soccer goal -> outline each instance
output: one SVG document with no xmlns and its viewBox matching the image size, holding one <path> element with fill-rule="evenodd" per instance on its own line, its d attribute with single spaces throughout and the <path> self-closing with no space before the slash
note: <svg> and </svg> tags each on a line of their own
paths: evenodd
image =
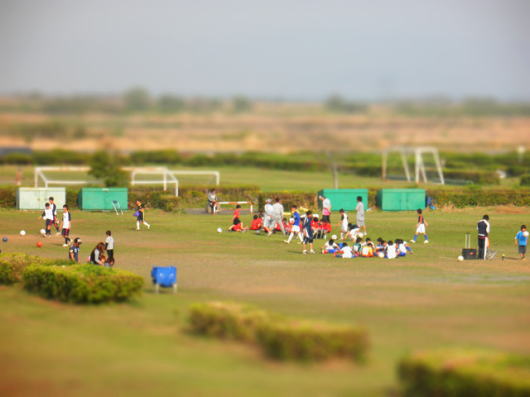
<svg viewBox="0 0 530 397">
<path fill-rule="evenodd" d="M 131 173 L 131 186 L 140 185 L 162 185 L 164 191 L 167 191 L 169 185 L 173 185 L 175 194 L 178 198 L 179 192 L 179 180 L 175 176 L 173 172 L 164 167 L 125 167 L 122 169 Z M 161 179 L 146 179 L 145 175 L 154 175 L 159 177 Z M 139 176 L 144 176 L 143 178 Z"/>
<path fill-rule="evenodd" d="M 56 173 L 60 172 L 62 176 L 63 175 L 68 173 L 73 174 L 71 173 L 82 174 L 87 175 L 90 168 L 86 166 L 43 166 L 39 167 L 35 167 L 34 172 L 34 187 L 38 188 L 41 182 L 42 182 L 45 188 L 47 188 L 51 185 L 83 185 L 92 182 L 87 179 L 54 179 L 50 177 L 49 173 Z"/>
<path fill-rule="evenodd" d="M 211 170 L 201 170 L 197 171 L 191 170 L 170 170 L 170 171 L 173 175 L 186 176 L 212 176 L 215 181 L 215 185 L 218 186 L 220 185 L 220 181 L 221 177 L 219 171 Z"/>
<path fill-rule="evenodd" d="M 438 177 L 438 183 L 445 184 L 445 181 L 438 150 L 433 147 L 403 147 L 394 147 L 383 152 L 382 159 L 382 179 L 387 179 L 388 163 L 389 154 L 397 152 L 400 156 L 402 165 L 406 180 L 410 183 L 413 179 L 409 165 L 409 156 L 413 155 L 414 161 L 414 182 L 418 183 L 422 182 L 427 183 L 429 182 L 426 165 L 425 155 L 431 155 L 434 161 L 434 167 Z"/>
</svg>

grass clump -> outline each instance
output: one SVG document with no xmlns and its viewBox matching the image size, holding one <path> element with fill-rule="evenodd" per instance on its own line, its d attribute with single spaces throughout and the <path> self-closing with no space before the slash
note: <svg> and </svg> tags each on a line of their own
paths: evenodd
<svg viewBox="0 0 530 397">
<path fill-rule="evenodd" d="M 11 285 L 21 281 L 22 279 L 22 273 L 25 268 L 30 265 L 42 265 L 50 262 L 42 258 L 21 253 L 4 253 L 0 255 L 0 284 Z"/>
<path fill-rule="evenodd" d="M 516 397 L 530 396 L 530 357 L 502 353 L 466 350 L 436 350 L 416 353 L 404 359 L 399 363 L 398 372 L 403 389 L 404 395 L 409 396 L 485 396 L 512 396 Z"/>
<path fill-rule="evenodd" d="M 31 265 L 24 269 L 23 274 L 24 289 L 36 293 L 48 299 L 55 299 L 60 301 L 81 304 L 85 303 L 94 304 L 109 302 L 113 301 L 120 302 L 128 300 L 140 293 L 144 282 L 143 278 L 130 272 L 86 264 L 81 265 L 63 266 L 47 266 Z"/>
<path fill-rule="evenodd" d="M 369 346 L 367 333 L 359 328 L 306 321 L 295 321 L 249 306 L 235 303 L 215 302 L 206 303 L 193 305 L 190 310 L 189 323 L 191 331 L 196 334 L 251 343 L 257 345 L 268 357 L 283 361 L 287 360 L 306 361 L 320 361 L 333 358 L 348 358 L 361 362 L 365 357 Z"/>
</svg>

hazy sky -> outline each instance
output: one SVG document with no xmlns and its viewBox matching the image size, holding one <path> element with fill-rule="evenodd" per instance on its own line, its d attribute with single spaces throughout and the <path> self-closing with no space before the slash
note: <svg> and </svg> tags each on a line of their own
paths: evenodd
<svg viewBox="0 0 530 397">
<path fill-rule="evenodd" d="M 169 92 L 185 95 L 213 95 L 228 96 L 236 94 L 272 98 L 319 99 L 334 93 L 357 99 L 422 96 L 441 94 L 457 98 L 468 96 L 490 96 L 506 99 L 530 99 L 530 0 L 320 0 L 188 0 L 144 0 L 0 0 L 0 93 L 37 90 L 52 93 L 93 92 L 117 92 L 138 84 L 155 93 Z"/>
</svg>

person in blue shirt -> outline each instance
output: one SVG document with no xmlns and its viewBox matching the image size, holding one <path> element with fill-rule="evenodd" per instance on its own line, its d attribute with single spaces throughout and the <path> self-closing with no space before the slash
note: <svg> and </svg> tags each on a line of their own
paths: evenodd
<svg viewBox="0 0 530 397">
<path fill-rule="evenodd" d="M 290 234 L 287 240 L 284 240 L 285 243 L 289 244 L 291 241 L 294 235 L 296 234 L 300 240 L 302 244 L 303 240 L 300 227 L 301 225 L 301 218 L 296 205 L 291 206 L 291 210 L 293 221 L 293 225 L 292 225 Z"/>
<path fill-rule="evenodd" d="M 80 238 L 75 238 L 69 250 L 69 258 L 72 262 L 77 263 L 79 263 L 79 256 L 80 246 L 82 242 Z"/>
<path fill-rule="evenodd" d="M 529 234 L 525 225 L 521 225 L 520 231 L 516 234 L 515 239 L 515 245 L 518 246 L 518 251 L 522 260 L 526 259 L 525 258 L 528 239 Z"/>
<path fill-rule="evenodd" d="M 312 254 L 315 254 L 313 242 L 314 240 L 314 236 L 312 227 L 311 223 L 312 219 L 312 212 L 307 210 L 306 215 L 306 216 L 303 223 L 303 236 L 304 234 L 303 241 L 303 254 L 307 254 L 307 245 L 309 245 L 310 251 L 308 251 Z"/>
</svg>

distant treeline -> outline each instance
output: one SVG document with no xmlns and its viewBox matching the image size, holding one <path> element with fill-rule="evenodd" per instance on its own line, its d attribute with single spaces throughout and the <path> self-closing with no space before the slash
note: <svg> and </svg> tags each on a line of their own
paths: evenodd
<svg viewBox="0 0 530 397">
<path fill-rule="evenodd" d="M 357 174 L 362 176 L 377 177 L 381 176 L 381 155 L 377 153 L 354 153 L 323 156 L 319 154 L 304 152 L 286 155 L 256 152 L 204 154 L 181 153 L 171 150 L 159 150 L 157 151 L 138 151 L 127 154 L 117 153 L 113 154 L 113 161 L 119 165 L 144 165 L 213 166 L 247 166 L 268 169 L 299 171 L 319 171 L 327 172 L 334 164 L 340 172 Z M 514 152 L 490 155 L 481 153 L 457 153 L 447 152 L 441 154 L 445 175 L 447 179 L 478 184 L 499 184 L 499 171 L 505 172 L 507 176 L 516 177 L 530 174 L 530 153 L 518 154 Z M 25 165 L 54 165 L 59 164 L 90 165 L 92 160 L 102 154 L 59 150 L 39 151 L 29 153 L 10 153 L 0 156 L 0 164 Z M 389 158 L 388 164 L 389 174 L 403 175 L 401 158 L 397 155 Z M 428 170 L 430 163 L 426 163 Z M 434 171 L 434 166 L 429 168 Z"/>
<path fill-rule="evenodd" d="M 48 96 L 37 93 L 10 97 L 0 102 L 0 111 L 39 112 L 50 114 L 72 114 L 95 113 L 121 114 L 149 112 L 164 114 L 192 113 L 205 114 L 216 112 L 231 113 L 246 113 L 255 110 L 257 102 L 279 103 L 289 103 L 288 101 L 256 100 L 241 95 L 230 98 L 200 97 L 188 97 L 171 94 L 153 95 L 143 88 L 137 87 L 115 96 L 92 95 Z M 520 116 L 530 116 L 530 102 L 503 102 L 488 98 L 471 98 L 459 101 L 453 101 L 444 97 L 416 100 L 403 100 L 372 102 L 351 100 L 339 95 L 333 95 L 319 103 L 323 112 L 342 114 L 364 114 L 372 112 L 374 109 L 384 107 L 394 114 L 417 117 L 505 116 L 509 117 Z M 301 102 L 300 107 L 306 106 Z M 314 102 L 311 109 L 314 109 Z"/>
</svg>

